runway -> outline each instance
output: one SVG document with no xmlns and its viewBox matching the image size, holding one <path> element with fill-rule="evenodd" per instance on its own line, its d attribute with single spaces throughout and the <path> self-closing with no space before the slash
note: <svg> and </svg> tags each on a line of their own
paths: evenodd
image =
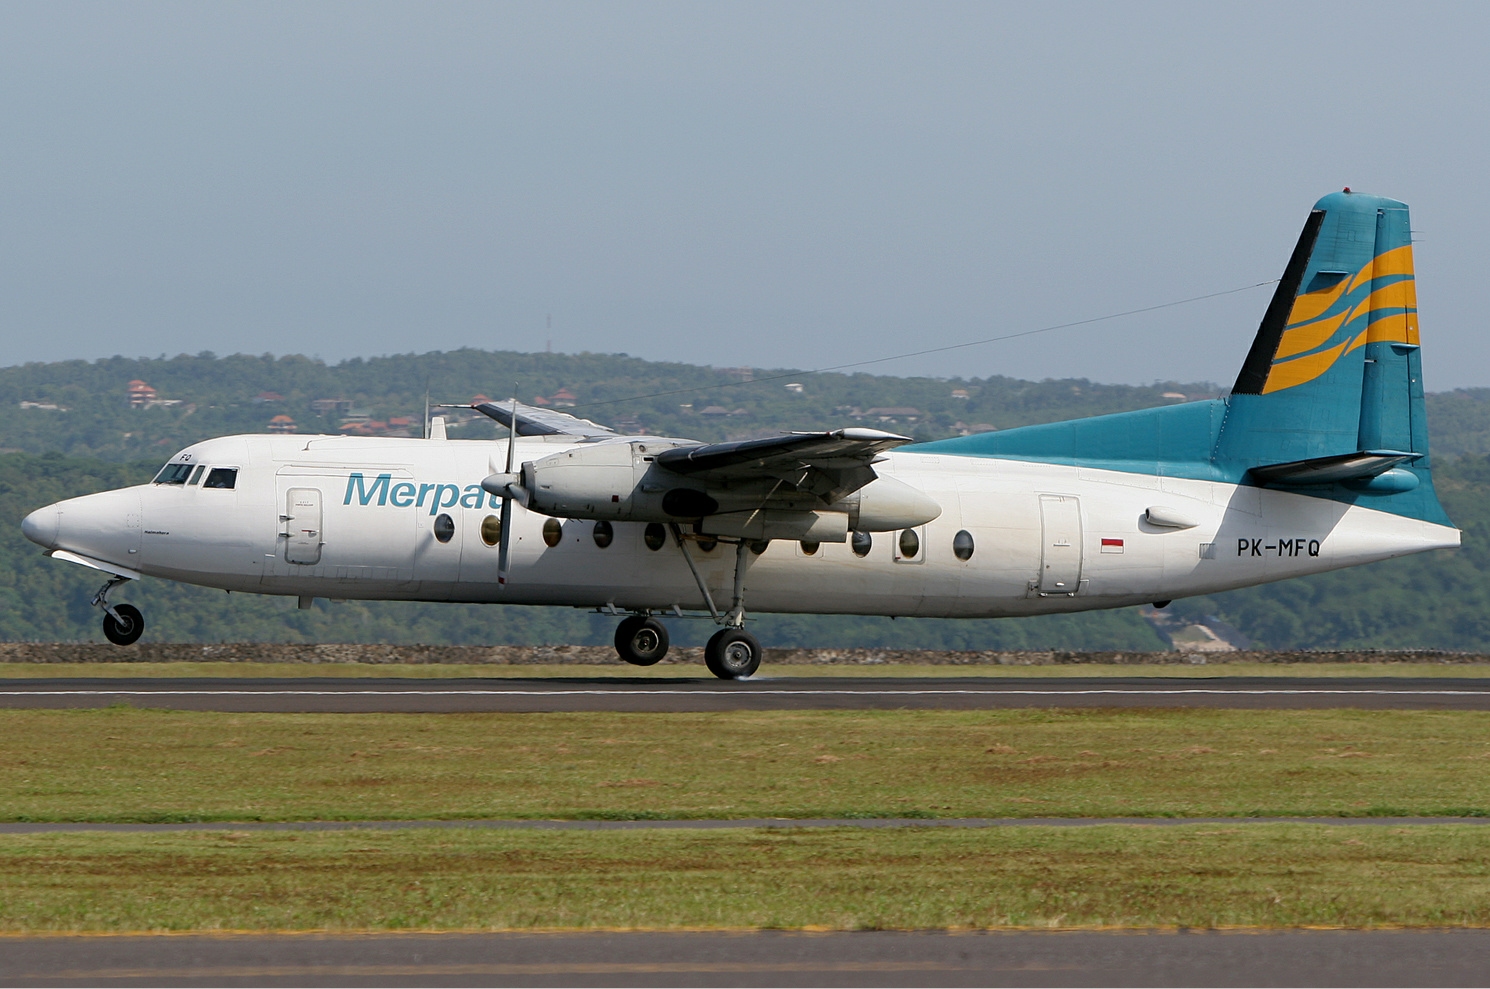
<svg viewBox="0 0 1490 989">
<path fill-rule="evenodd" d="M 240 712 L 685 712 L 850 709 L 995 709 L 1057 707 L 1106 708 L 1167 707 L 1249 709 L 1354 708 L 1412 710 L 1490 710 L 1490 680 L 1471 678 L 1319 678 L 1218 677 L 1206 679 L 1141 677 L 1047 678 L 896 678 L 868 676 L 765 678 L 731 682 L 707 679 L 547 678 L 543 679 L 311 678 L 62 678 L 11 679 L 0 684 L 0 708 L 98 708 L 122 703 L 143 708 Z"/>
<path fill-rule="evenodd" d="M 464 934 L 73 936 L 0 938 L 0 985 L 48 985 L 383 985 L 1018 986 L 1294 986 L 1298 985 L 1423 986 L 1483 985 L 1490 952 L 1490 930 L 1308 931 L 1241 932 L 900 932 L 538 933 Z"/>
</svg>

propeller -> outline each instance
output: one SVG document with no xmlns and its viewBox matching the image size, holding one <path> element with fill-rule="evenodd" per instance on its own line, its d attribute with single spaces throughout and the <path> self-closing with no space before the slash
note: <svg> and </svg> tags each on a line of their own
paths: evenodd
<svg viewBox="0 0 1490 989">
<path fill-rule="evenodd" d="M 522 486 L 520 474 L 514 473 L 515 459 L 515 440 L 517 433 L 517 401 L 515 396 L 512 401 L 505 469 L 503 473 L 494 473 L 482 481 L 482 489 L 502 499 L 499 524 L 498 585 L 506 585 L 509 569 L 509 552 L 513 501 L 527 502 L 527 490 Z"/>
</svg>

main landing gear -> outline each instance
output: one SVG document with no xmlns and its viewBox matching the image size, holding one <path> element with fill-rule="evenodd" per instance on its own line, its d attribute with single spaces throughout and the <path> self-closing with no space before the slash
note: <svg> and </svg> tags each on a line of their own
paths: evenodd
<svg viewBox="0 0 1490 989">
<path fill-rule="evenodd" d="M 615 647 L 621 659 L 630 664 L 638 666 L 651 666 L 663 659 L 669 648 L 669 637 L 666 627 L 655 619 L 645 615 L 634 615 L 621 622 L 616 631 L 614 641 Z"/>
<path fill-rule="evenodd" d="M 108 593 L 116 586 L 125 582 L 130 578 L 113 577 L 100 589 L 91 601 L 92 606 L 99 607 L 104 611 L 103 630 L 106 638 L 115 645 L 125 646 L 135 643 L 141 636 L 144 629 L 144 621 L 141 612 L 130 604 L 110 605 L 107 600 Z"/>
<path fill-rule="evenodd" d="M 758 640 L 744 629 L 744 581 L 749 562 L 749 553 L 763 553 L 767 544 L 738 540 L 732 606 L 727 614 L 720 613 L 706 584 L 701 577 L 688 550 L 683 534 L 676 524 L 671 524 L 672 534 L 695 580 L 702 597 L 714 621 L 725 626 L 711 637 L 705 647 L 705 665 L 717 677 L 730 680 L 747 678 L 756 672 L 762 660 L 763 650 Z M 667 652 L 669 642 L 667 630 L 660 622 L 646 614 L 637 614 L 622 620 L 615 634 L 615 647 L 621 659 L 633 665 L 650 666 L 661 660 Z"/>
</svg>

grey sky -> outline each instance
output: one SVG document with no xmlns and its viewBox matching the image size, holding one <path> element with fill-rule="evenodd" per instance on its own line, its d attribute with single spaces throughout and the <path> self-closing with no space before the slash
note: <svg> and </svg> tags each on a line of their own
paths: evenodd
<svg viewBox="0 0 1490 989">
<path fill-rule="evenodd" d="M 0 362 L 187 352 L 304 352 L 328 358 L 461 347 L 613 351 L 714 365 L 819 366 L 970 340 L 1218 291 L 1278 276 L 1313 200 L 1344 185 L 1406 200 L 1413 210 L 1428 387 L 1490 385 L 1478 292 L 1487 217 L 1487 8 L 1468 5 L 547 4 L 4 4 L 0 13 Z M 1233 378 L 1268 298 L 1264 288 L 1170 311 L 873 368 L 888 373 L 1090 377 L 1115 382 Z"/>
</svg>

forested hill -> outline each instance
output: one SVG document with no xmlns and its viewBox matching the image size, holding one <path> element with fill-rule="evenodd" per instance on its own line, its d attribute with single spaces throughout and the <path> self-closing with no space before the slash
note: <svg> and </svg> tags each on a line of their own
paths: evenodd
<svg viewBox="0 0 1490 989">
<path fill-rule="evenodd" d="M 1082 380 L 1031 382 L 999 377 L 946 380 L 863 375 L 813 375 L 653 363 L 623 356 L 457 352 L 324 364 L 299 357 L 191 357 L 36 364 L 0 369 L 0 484 L 0 640 L 101 640 L 97 612 L 87 604 L 99 581 L 93 572 L 47 559 L 20 535 L 19 520 L 31 509 L 65 497 L 142 481 L 178 448 L 208 435 L 265 430 L 276 415 L 292 419 L 299 432 L 419 429 L 426 380 L 434 401 L 465 402 L 477 394 L 506 398 L 516 380 L 520 399 L 575 403 L 574 412 L 626 427 L 711 440 L 866 422 L 929 438 L 1215 396 L 1215 386 L 1169 384 L 1141 387 L 1098 385 Z M 1430 427 L 1440 494 L 1465 537 L 1462 548 L 1175 604 L 1174 611 L 1193 617 L 1218 616 L 1261 645 L 1277 648 L 1400 647 L 1490 651 L 1490 427 L 1490 389 L 1430 395 Z M 224 593 L 145 580 L 127 594 L 147 614 L 147 638 L 159 641 L 285 641 L 603 644 L 615 622 L 571 610 L 352 602 L 296 611 L 293 600 Z M 772 645 L 956 648 L 1161 649 L 1165 644 L 1133 609 L 996 622 L 762 616 L 754 628 Z M 676 625 L 675 640 L 696 645 L 711 630 L 705 622 Z M 475 419 L 452 435 L 495 435 L 488 422 Z"/>
<path fill-rule="evenodd" d="M 463 350 L 325 363 L 300 356 L 211 355 L 39 363 L 0 368 L 0 451 L 65 454 L 113 460 L 161 460 L 190 441 L 235 432 L 263 432 L 279 416 L 300 432 L 420 430 L 426 391 L 434 402 L 465 403 L 477 395 L 547 401 L 574 402 L 575 412 L 624 429 L 713 440 L 872 422 L 924 438 L 1114 412 L 1215 396 L 1222 390 L 1215 384 L 1170 382 L 1141 387 L 1097 384 L 1081 379 L 1027 381 L 995 375 L 948 379 L 743 368 L 724 369 L 647 361 L 622 355 L 517 353 Z M 1429 395 L 1433 449 L 1439 455 L 1490 454 L 1490 388 Z M 452 436 L 494 436 L 492 424 L 479 418 L 456 426 Z M 149 388 L 130 398 L 133 381 Z"/>
<path fill-rule="evenodd" d="M 113 460 L 160 459 L 198 439 L 231 432 L 264 432 L 277 415 L 289 418 L 298 432 L 334 432 L 353 429 L 420 431 L 427 389 L 432 402 L 467 403 L 478 395 L 532 402 L 543 400 L 621 429 L 712 440 L 874 422 L 926 438 L 1132 409 L 1216 395 L 1215 385 L 1170 383 L 1144 387 L 1098 385 L 1082 380 L 1032 382 L 997 376 L 948 380 L 860 374 L 809 374 L 778 369 L 714 368 L 646 361 L 621 355 L 528 354 L 465 350 L 361 359 L 330 365 L 298 356 L 188 356 L 30 364 L 0 369 L 0 448 L 18 452 L 56 452 Z M 451 436 L 495 436 L 494 426 L 479 417 L 455 428 Z M 131 382 L 150 387 L 131 404 Z"/>
</svg>

